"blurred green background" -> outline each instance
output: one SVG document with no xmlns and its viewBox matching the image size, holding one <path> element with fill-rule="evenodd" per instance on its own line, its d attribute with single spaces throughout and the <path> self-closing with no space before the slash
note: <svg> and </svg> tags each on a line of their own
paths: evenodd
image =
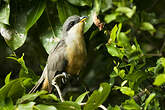
<svg viewBox="0 0 165 110">
<path fill-rule="evenodd" d="M 89 91 L 88 95 L 80 98 L 88 103 L 82 109 L 89 110 L 95 109 L 102 103 L 107 109 L 112 110 L 128 109 L 161 110 L 165 109 L 164 103 L 165 99 L 164 89 L 165 75 L 165 11 L 165 0 L 99 0 L 1 0 L 0 3 L 0 88 L 0 97 L 1 95 L 0 105 L 4 110 L 17 109 L 22 110 L 21 107 L 29 109 L 48 109 L 49 107 L 53 109 L 66 109 L 73 105 L 76 109 L 80 109 L 80 107 L 75 100 L 81 94 L 87 91 Z M 49 52 L 57 43 L 61 37 L 61 33 L 62 25 L 67 18 L 75 14 L 81 16 L 89 16 L 84 28 L 84 34 L 88 55 L 86 66 L 82 70 L 78 77 L 72 77 L 66 84 L 62 85 L 64 98 L 69 102 L 62 103 L 57 99 L 48 97 L 47 93 L 39 93 L 33 94 L 40 98 L 31 99 L 31 95 L 21 99 L 22 96 L 26 96 L 28 92 L 34 85 L 39 78 L 46 63 Z M 104 25 L 103 29 L 100 31 L 97 26 L 93 22 L 93 18 L 94 12 Z M 42 94 L 47 98 L 43 98 Z M 49 102 L 44 101 L 49 99 Z"/>
</svg>

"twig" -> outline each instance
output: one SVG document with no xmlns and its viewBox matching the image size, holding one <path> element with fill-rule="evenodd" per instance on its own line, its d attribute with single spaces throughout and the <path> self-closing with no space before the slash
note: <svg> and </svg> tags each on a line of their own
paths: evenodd
<svg viewBox="0 0 165 110">
<path fill-rule="evenodd" d="M 98 106 L 98 107 L 104 110 L 108 110 L 107 109 L 104 105 L 102 105 Z M 79 105 L 83 106 L 84 105 L 87 103 L 79 103 Z"/>
<path fill-rule="evenodd" d="M 153 53 L 149 54 L 144 54 L 144 56 L 162 56 L 162 54 L 161 53 L 155 54 L 156 53 Z"/>
<path fill-rule="evenodd" d="M 150 91 L 148 90 L 154 87 L 151 85 L 149 85 L 149 86 L 145 88 L 145 89 L 140 92 L 135 96 L 133 98 L 137 103 L 143 95 L 148 92 Z"/>
</svg>

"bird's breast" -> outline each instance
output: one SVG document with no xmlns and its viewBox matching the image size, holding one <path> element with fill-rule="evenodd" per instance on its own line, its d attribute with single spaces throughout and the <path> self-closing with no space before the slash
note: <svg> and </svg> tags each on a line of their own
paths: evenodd
<svg viewBox="0 0 165 110">
<path fill-rule="evenodd" d="M 80 71 L 82 67 L 85 63 L 86 58 L 87 54 L 86 49 L 84 38 L 82 36 L 78 39 L 75 39 L 68 43 L 66 49 L 66 53 L 67 51 L 66 55 L 67 59 L 66 57 L 67 61 L 66 72 L 70 74 L 79 74 Z"/>
</svg>

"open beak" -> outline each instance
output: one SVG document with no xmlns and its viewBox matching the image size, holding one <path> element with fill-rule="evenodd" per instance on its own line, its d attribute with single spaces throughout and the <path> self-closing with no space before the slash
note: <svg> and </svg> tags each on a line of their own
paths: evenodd
<svg viewBox="0 0 165 110">
<path fill-rule="evenodd" d="M 80 22 L 84 22 L 88 17 L 87 16 L 84 16 L 80 17 Z"/>
</svg>

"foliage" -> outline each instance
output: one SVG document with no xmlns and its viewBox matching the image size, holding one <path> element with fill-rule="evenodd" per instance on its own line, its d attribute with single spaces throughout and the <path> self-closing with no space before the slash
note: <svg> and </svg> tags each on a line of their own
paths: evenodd
<svg viewBox="0 0 165 110">
<path fill-rule="evenodd" d="M 56 110 L 95 110 L 102 106 L 109 110 L 165 110 L 164 102 L 165 100 L 164 86 L 165 80 L 165 31 L 164 6 L 165 2 L 158 0 L 145 1 L 131 0 L 46 0 L 1 0 L 0 3 L 0 54 L 0 83 L 0 110 L 10 110 L 14 109 L 19 110 L 45 110 L 49 109 Z M 88 16 L 84 29 L 84 36 L 86 41 L 88 53 L 88 58 L 86 66 L 81 72 L 80 76 L 80 80 L 72 79 L 62 86 L 65 101 L 62 103 L 56 93 L 49 94 L 45 91 L 39 91 L 30 95 L 28 92 L 35 84 L 41 74 L 50 50 L 57 44 L 61 37 L 62 25 L 67 18 L 68 17 L 75 14 L 82 16 Z M 93 16 L 95 12 L 98 17 L 105 25 L 101 31 L 93 23 Z"/>
</svg>

